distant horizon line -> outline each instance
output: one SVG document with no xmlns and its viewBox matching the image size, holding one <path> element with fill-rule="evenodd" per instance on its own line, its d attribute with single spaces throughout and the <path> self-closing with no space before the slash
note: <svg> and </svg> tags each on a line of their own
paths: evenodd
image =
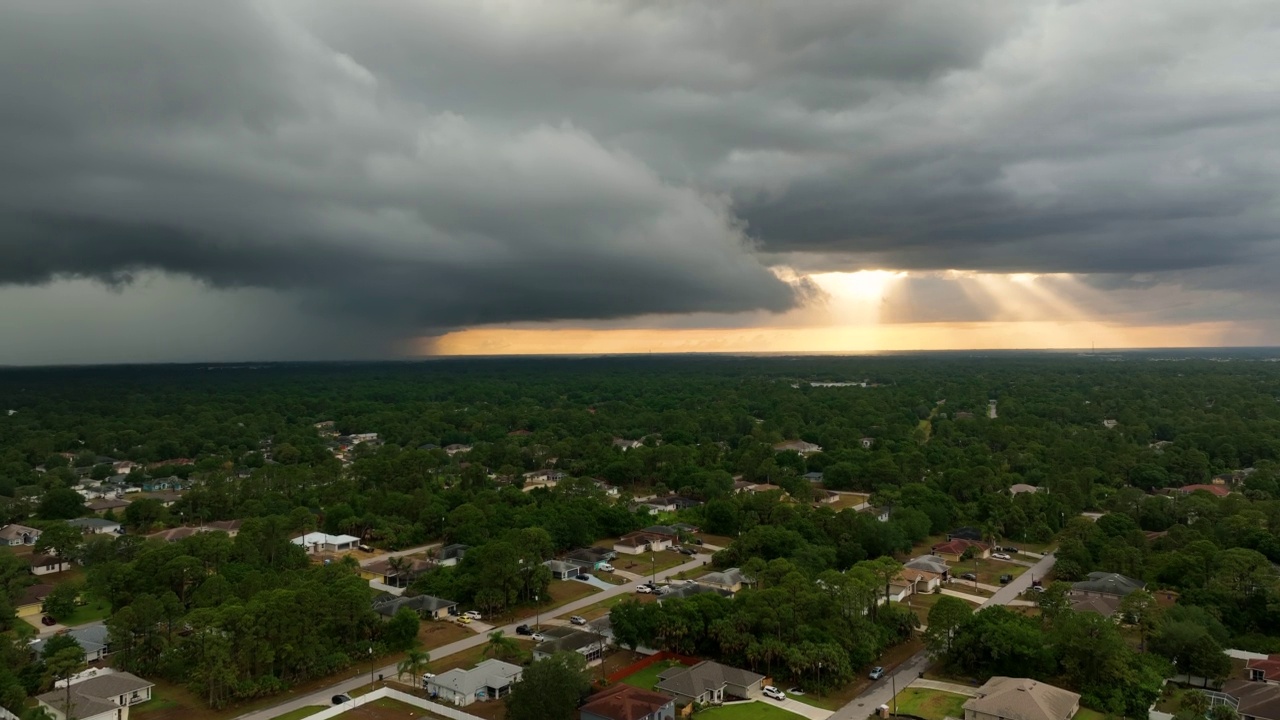
<svg viewBox="0 0 1280 720">
<path fill-rule="evenodd" d="M 716 351 L 597 353 L 509 353 L 454 355 L 441 355 L 372 359 L 332 359 L 220 360 L 130 361 L 91 363 L 0 364 L 0 370 L 183 366 L 189 367 L 208 366 L 361 364 L 407 364 L 446 361 L 489 359 L 511 359 L 689 357 L 875 357 L 894 356 L 901 357 L 969 354 L 998 355 L 1066 355 L 1085 356 L 1152 353 L 1238 353 L 1252 351 L 1280 351 L 1280 345 L 1236 346 L 1113 348 L 984 348 L 928 350 L 826 351 L 762 351 L 750 352 Z"/>
</svg>

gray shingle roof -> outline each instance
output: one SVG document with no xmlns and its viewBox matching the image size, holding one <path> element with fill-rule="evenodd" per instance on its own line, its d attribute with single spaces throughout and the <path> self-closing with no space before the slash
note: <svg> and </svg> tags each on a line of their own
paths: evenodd
<svg viewBox="0 0 1280 720">
<path fill-rule="evenodd" d="M 965 702 L 963 706 L 965 711 L 971 711 L 1009 720 L 1069 720 L 1078 707 L 1080 695 L 1032 679 L 997 676 L 987 681 L 978 691 L 979 695 Z"/>
<path fill-rule="evenodd" d="M 656 684 L 655 689 L 690 697 L 696 697 L 710 690 L 722 689 L 726 684 L 750 686 L 763 680 L 764 676 L 752 672 L 710 661 L 703 661 L 691 667 L 670 668 L 659 675 L 660 681 Z"/>
<path fill-rule="evenodd" d="M 118 707 L 113 698 L 154 686 L 154 683 L 125 672 L 116 672 L 100 675 L 71 685 L 71 701 L 70 708 L 66 707 L 66 689 L 58 688 L 37 697 L 39 701 L 61 711 L 71 720 L 79 720 L 113 710 Z"/>
<path fill-rule="evenodd" d="M 1146 587 L 1144 582 L 1117 573 L 1091 572 L 1086 580 L 1072 584 L 1072 591 L 1091 592 L 1123 596 Z"/>
</svg>

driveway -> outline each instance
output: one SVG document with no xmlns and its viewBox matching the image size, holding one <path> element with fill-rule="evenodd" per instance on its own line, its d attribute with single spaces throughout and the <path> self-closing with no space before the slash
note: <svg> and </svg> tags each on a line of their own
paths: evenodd
<svg viewBox="0 0 1280 720">
<path fill-rule="evenodd" d="M 781 701 L 766 698 L 760 701 L 761 703 L 773 705 L 779 708 L 810 719 L 811 720 L 827 720 L 832 716 L 833 712 L 825 709 L 812 706 L 798 701 L 789 697 L 785 700 Z"/>
<path fill-rule="evenodd" d="M 941 594 L 961 599 L 979 606 L 983 605 L 988 599 L 988 598 L 964 593 L 946 588 L 942 588 Z"/>
<path fill-rule="evenodd" d="M 577 581 L 600 588 L 603 590 L 609 590 L 619 586 L 607 582 L 593 575 L 588 574 L 585 581 L 579 577 L 581 576 L 573 578 Z"/>
<path fill-rule="evenodd" d="M 368 683 L 370 675 L 367 664 L 363 669 L 354 667 L 348 679 L 336 682 L 321 690 L 262 709 L 237 716 L 234 720 L 271 720 L 282 714 L 308 706 L 317 705 L 328 706 L 333 695 L 350 692 Z M 506 625 L 495 628 L 487 627 L 485 632 L 431 650 L 432 658 L 439 659 L 482 645 L 488 641 L 487 632 L 493 629 L 502 629 L 506 635 L 515 636 L 516 625 L 534 623 L 537 616 L 531 615 Z M 551 611 L 557 615 L 568 614 L 595 604 L 606 598 L 617 595 L 634 593 L 639 582 L 632 582 L 621 585 L 611 585 L 608 590 L 568 603 Z M 657 573 L 657 577 L 661 580 L 681 572 L 698 568 L 711 559 L 709 554 L 700 554 L 691 558 L 689 562 Z M 388 665 L 373 672 L 390 679 L 396 675 L 396 665 Z"/>
</svg>

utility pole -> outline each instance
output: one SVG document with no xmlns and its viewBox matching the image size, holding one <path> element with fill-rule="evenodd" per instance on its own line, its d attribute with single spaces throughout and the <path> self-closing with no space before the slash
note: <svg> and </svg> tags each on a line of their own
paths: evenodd
<svg viewBox="0 0 1280 720">
<path fill-rule="evenodd" d="M 370 677 L 371 691 L 373 690 L 374 682 L 375 665 L 374 661 L 373 648 L 371 644 L 368 651 L 370 660 Z"/>
<path fill-rule="evenodd" d="M 892 704 L 892 714 L 896 716 L 897 715 L 896 692 L 896 675 L 891 674 L 891 687 L 893 695 Z"/>
</svg>

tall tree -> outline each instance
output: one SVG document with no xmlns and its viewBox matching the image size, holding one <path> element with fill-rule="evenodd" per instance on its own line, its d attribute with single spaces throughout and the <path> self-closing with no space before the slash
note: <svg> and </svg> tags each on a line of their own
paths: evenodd
<svg viewBox="0 0 1280 720">
<path fill-rule="evenodd" d="M 590 681 L 587 673 L 585 657 L 575 652 L 560 652 L 546 659 L 533 663 L 524 670 L 521 682 L 516 684 L 507 699 L 507 720 L 571 720 L 576 717 L 578 707 L 590 689 Z"/>
</svg>

